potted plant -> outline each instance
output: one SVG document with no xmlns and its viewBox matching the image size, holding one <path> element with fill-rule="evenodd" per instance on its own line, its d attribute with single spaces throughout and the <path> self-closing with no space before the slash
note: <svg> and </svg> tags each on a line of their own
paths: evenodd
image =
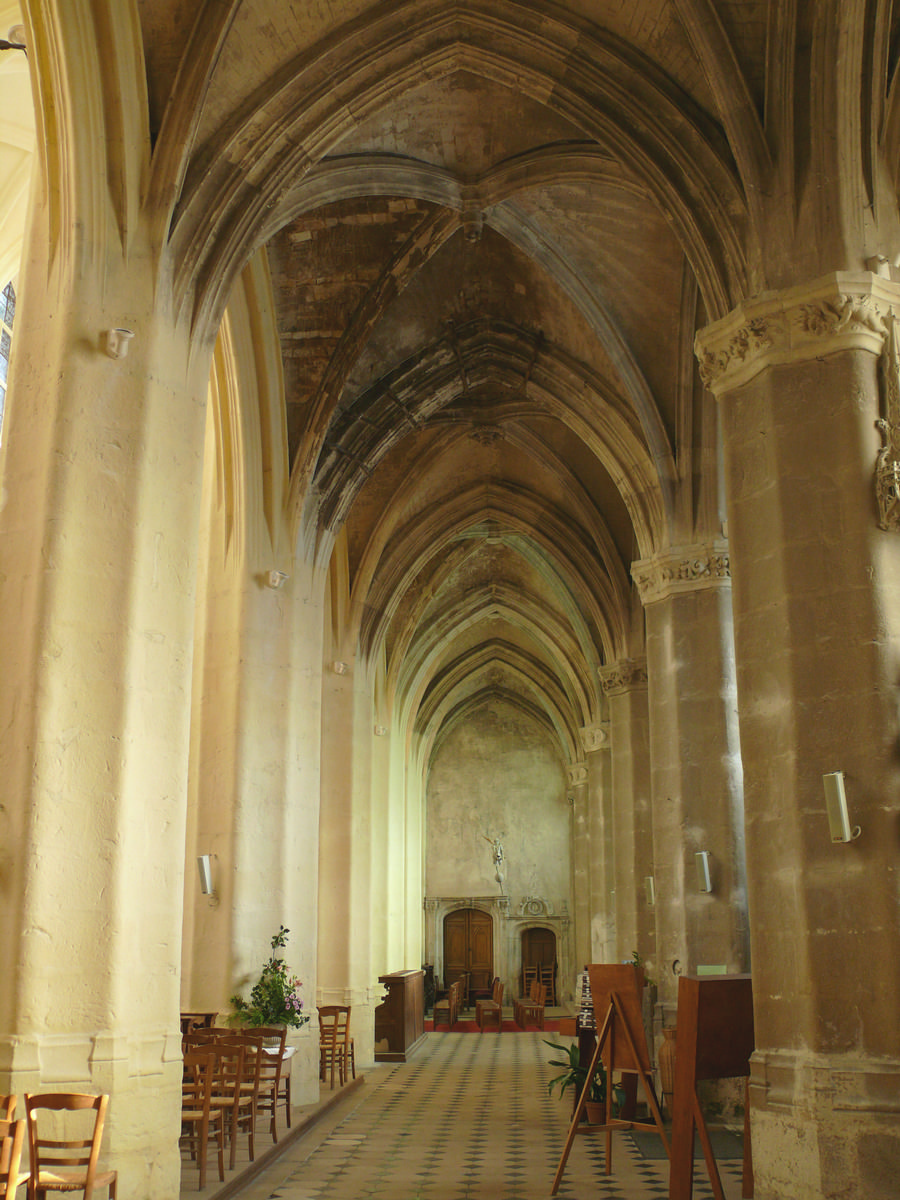
<svg viewBox="0 0 900 1200">
<path fill-rule="evenodd" d="M 300 993 L 301 981 L 289 971 L 286 962 L 276 954 L 285 946 L 289 930 L 282 925 L 277 933 L 271 938 L 271 953 L 251 991 L 249 1000 L 244 1000 L 240 994 L 233 995 L 229 1000 L 235 1012 L 228 1018 L 229 1023 L 247 1026 L 265 1026 L 282 1025 L 298 1028 L 303 1026 L 310 1018 L 303 1010 L 303 1001 Z"/>
<path fill-rule="evenodd" d="M 573 1041 L 566 1046 L 545 1039 L 545 1044 L 563 1056 L 549 1061 L 549 1065 L 564 1068 L 563 1072 L 549 1081 L 547 1090 L 552 1096 L 554 1087 L 559 1086 L 561 1099 L 568 1087 L 573 1087 L 576 1100 L 582 1093 L 587 1077 L 587 1067 L 581 1064 L 579 1044 Z M 604 1119 L 606 1096 L 606 1072 L 602 1062 L 598 1061 L 585 1106 L 587 1122 L 600 1125 Z M 625 1097 L 624 1088 L 613 1084 L 613 1116 L 619 1115 Z"/>
</svg>

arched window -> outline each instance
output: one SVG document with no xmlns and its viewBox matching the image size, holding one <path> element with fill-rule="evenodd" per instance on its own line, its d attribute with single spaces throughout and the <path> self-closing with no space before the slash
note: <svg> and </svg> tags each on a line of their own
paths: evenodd
<svg viewBox="0 0 900 1200">
<path fill-rule="evenodd" d="M 15 309 L 15 292 L 11 281 L 0 294 L 0 437 L 2 437 L 2 421 L 5 404 L 13 322 Z"/>
</svg>

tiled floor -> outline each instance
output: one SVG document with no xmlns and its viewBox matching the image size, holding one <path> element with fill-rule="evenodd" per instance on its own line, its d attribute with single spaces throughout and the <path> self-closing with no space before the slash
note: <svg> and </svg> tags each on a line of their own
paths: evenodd
<svg viewBox="0 0 900 1200">
<path fill-rule="evenodd" d="M 329 1114 L 241 1194 L 243 1200 L 354 1200 L 370 1196 L 384 1200 L 545 1200 L 549 1195 L 567 1133 L 570 1102 L 548 1096 L 546 1083 L 555 1071 L 546 1064 L 552 1053 L 542 1044 L 542 1033 L 483 1034 L 440 1033 L 429 1035 L 426 1046 L 407 1064 L 379 1066 L 367 1072 L 366 1083 Z M 627 1132 L 614 1134 L 612 1175 L 603 1174 L 603 1136 L 579 1136 L 575 1140 L 558 1193 L 563 1200 L 586 1200 L 590 1197 L 664 1198 L 668 1195 L 668 1162 L 645 1160 Z M 738 1200 L 741 1193 L 739 1160 L 726 1160 L 719 1163 L 726 1200 Z M 694 1196 L 699 1200 L 712 1196 L 703 1163 L 696 1163 Z"/>
</svg>

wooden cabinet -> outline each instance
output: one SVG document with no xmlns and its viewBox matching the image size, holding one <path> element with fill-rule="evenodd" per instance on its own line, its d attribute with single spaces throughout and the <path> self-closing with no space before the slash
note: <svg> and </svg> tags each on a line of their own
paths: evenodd
<svg viewBox="0 0 900 1200">
<path fill-rule="evenodd" d="M 380 976 L 378 981 L 386 988 L 387 996 L 375 1009 L 375 1060 L 392 1062 L 408 1060 L 424 1040 L 424 970 L 415 970 L 392 973 Z M 379 1048 L 379 1044 L 387 1040 L 387 1047 Z"/>
</svg>

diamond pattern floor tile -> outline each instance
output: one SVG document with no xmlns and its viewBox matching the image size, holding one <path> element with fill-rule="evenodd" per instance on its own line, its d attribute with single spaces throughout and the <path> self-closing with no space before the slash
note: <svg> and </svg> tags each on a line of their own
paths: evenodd
<svg viewBox="0 0 900 1200">
<path fill-rule="evenodd" d="M 246 1200 L 428 1200 L 547 1200 L 567 1134 L 570 1103 L 547 1097 L 547 1082 L 556 1071 L 545 1062 L 550 1055 L 539 1032 L 484 1038 L 471 1034 L 433 1033 L 411 1063 L 380 1066 L 366 1073 L 366 1083 L 331 1125 L 306 1136 L 276 1178 L 263 1176 L 248 1188 Z M 560 1200 L 665 1200 L 668 1193 L 668 1163 L 644 1159 L 627 1133 L 614 1134 L 613 1173 L 605 1175 L 605 1138 L 576 1137 L 558 1193 Z M 726 1200 L 739 1200 L 741 1189 L 739 1162 L 719 1164 Z M 702 1165 L 695 1170 L 694 1198 L 700 1200 L 713 1196 Z"/>
</svg>

